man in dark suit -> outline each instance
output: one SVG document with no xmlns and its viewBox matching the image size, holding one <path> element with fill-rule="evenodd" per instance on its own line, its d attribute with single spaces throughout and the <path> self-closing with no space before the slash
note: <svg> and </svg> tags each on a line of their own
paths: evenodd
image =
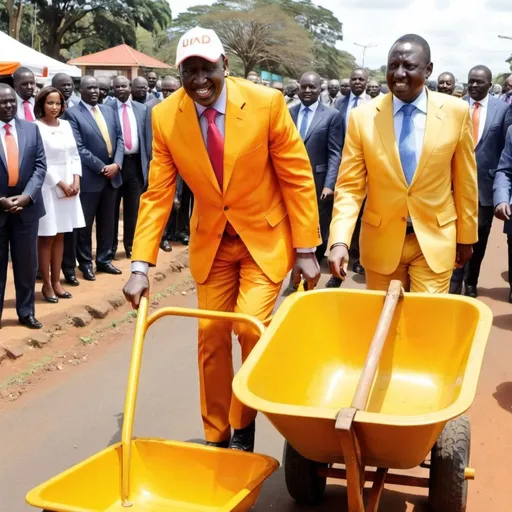
<svg viewBox="0 0 512 512">
<path fill-rule="evenodd" d="M 146 105 L 132 101 L 130 97 L 130 82 L 125 76 L 117 76 L 114 81 L 114 93 L 115 99 L 108 104 L 114 111 L 119 120 L 124 140 L 124 157 L 121 174 L 123 183 L 119 190 L 116 201 L 115 231 L 112 252 L 112 259 L 117 252 L 119 215 L 121 199 L 123 200 L 123 242 L 127 258 L 131 258 L 132 247 L 139 205 L 140 197 L 147 183 L 149 162 L 147 150 L 146 131 L 146 121 L 147 109 Z"/>
<path fill-rule="evenodd" d="M 482 262 L 485 254 L 494 214 L 493 191 L 494 175 L 504 148 L 507 131 L 512 122 L 512 107 L 489 94 L 492 84 L 492 71 L 485 66 L 476 66 L 469 72 L 468 85 L 469 103 L 473 127 L 473 137 L 475 145 L 475 154 L 477 165 L 479 203 L 478 222 L 478 242 L 474 245 L 472 259 L 467 263 L 465 268 L 456 269 L 453 274 L 450 287 L 451 293 L 462 294 L 462 285 L 465 280 L 465 294 L 472 297 L 478 297 L 477 286 Z"/>
<path fill-rule="evenodd" d="M 179 175 L 177 179 L 176 191 L 172 210 L 162 237 L 160 248 L 165 252 L 171 252 L 172 248 L 171 241 L 177 240 L 177 221 L 178 213 L 180 209 L 184 183 Z M 154 97 L 146 103 L 147 108 L 146 125 L 146 131 L 147 151 L 150 161 L 152 154 L 152 133 L 151 116 L 153 108 L 163 100 Z M 162 81 L 161 90 L 164 100 L 178 90 L 181 86 L 179 80 L 170 76 L 166 76 Z"/>
<path fill-rule="evenodd" d="M 495 216 L 499 219 L 505 221 L 504 226 L 504 232 L 507 236 L 508 248 L 508 272 L 510 289 L 508 302 L 512 304 L 512 210 L 511 206 L 512 200 L 512 126 L 507 131 L 505 146 L 500 159 L 494 182 L 493 196 L 495 209 Z"/>
<path fill-rule="evenodd" d="M 134 78 L 131 85 L 131 99 L 136 102 L 143 103 L 143 104 L 150 100 L 155 98 L 153 94 L 148 93 L 148 82 L 143 76 L 139 76 Z"/>
<path fill-rule="evenodd" d="M 350 94 L 340 97 L 333 106 L 340 111 L 340 117 L 343 133 L 346 133 L 351 112 L 359 106 L 368 102 L 372 99 L 370 95 L 366 93 L 369 78 L 366 69 L 358 68 L 352 72 L 349 80 L 350 84 Z M 353 271 L 358 274 L 364 275 L 364 269 L 360 263 L 359 237 L 360 235 L 362 214 L 364 210 L 364 202 L 353 233 L 351 244 L 350 254 L 353 261 Z M 342 281 L 336 277 L 332 277 L 327 284 L 327 288 L 336 288 L 341 286 Z"/>
<path fill-rule="evenodd" d="M 15 91 L 7 84 L 0 84 L 0 323 L 2 314 L 7 276 L 8 259 L 10 250 L 13 266 L 16 296 L 16 310 L 21 324 L 33 329 L 39 329 L 43 326 L 35 317 L 34 300 L 37 265 L 37 243 L 39 219 L 46 214 L 40 191 L 46 175 L 46 162 L 43 143 L 37 125 L 16 118 L 17 108 L 17 99 Z"/>
<path fill-rule="evenodd" d="M 336 109 L 327 106 L 320 103 L 319 98 L 321 91 L 321 78 L 317 73 L 308 72 L 301 77 L 298 94 L 301 104 L 291 108 L 290 113 L 297 127 L 306 147 L 309 157 L 314 177 L 319 210 L 322 244 L 317 249 L 316 254 L 319 262 L 324 258 L 332 213 L 334 190 L 341 161 L 342 139 L 342 132 L 339 114 Z"/>
<path fill-rule="evenodd" d="M 123 159 L 124 144 L 119 120 L 113 109 L 105 105 L 98 105 L 99 91 L 97 80 L 91 76 L 83 76 L 80 86 L 81 100 L 79 104 L 66 111 L 66 118 L 71 124 L 82 163 L 81 200 L 86 226 L 78 230 L 77 241 L 77 257 L 84 279 L 91 281 L 95 280 L 92 262 L 92 230 L 95 219 L 97 240 L 96 257 L 97 271 L 112 274 L 121 274 L 121 271 L 112 265 L 112 250 L 115 228 L 116 190 L 122 185 L 121 170 Z"/>
</svg>

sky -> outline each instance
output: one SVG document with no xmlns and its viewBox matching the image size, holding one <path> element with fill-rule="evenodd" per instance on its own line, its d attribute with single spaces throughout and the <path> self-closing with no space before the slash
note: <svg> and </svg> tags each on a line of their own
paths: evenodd
<svg viewBox="0 0 512 512">
<path fill-rule="evenodd" d="M 331 10 L 343 24 L 344 39 L 337 47 L 353 54 L 359 65 L 362 65 L 363 48 L 355 45 L 377 45 L 366 50 L 365 67 L 378 68 L 386 63 L 389 48 L 397 38 L 406 33 L 416 33 L 425 37 L 431 46 L 434 68 L 433 77 L 437 77 L 442 71 L 452 71 L 458 80 L 466 81 L 468 72 L 474 65 L 485 64 L 496 74 L 511 71 L 505 59 L 512 54 L 512 40 L 500 39 L 498 35 L 512 36 L 512 0 L 312 0 L 317 4 Z M 169 0 L 174 16 L 194 5 L 214 3 L 211 0 Z"/>
</svg>

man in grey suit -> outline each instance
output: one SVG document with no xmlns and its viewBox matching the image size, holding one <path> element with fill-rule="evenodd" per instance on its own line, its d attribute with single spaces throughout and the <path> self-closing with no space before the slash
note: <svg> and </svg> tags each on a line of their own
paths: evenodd
<svg viewBox="0 0 512 512">
<path fill-rule="evenodd" d="M 113 82 L 115 100 L 108 103 L 118 117 L 124 140 L 124 156 L 121 173 L 123 183 L 118 191 L 116 200 L 115 231 L 111 257 L 114 258 L 117 250 L 118 242 L 118 231 L 120 204 L 122 198 L 123 204 L 123 242 L 127 258 L 131 258 L 132 248 L 139 206 L 140 197 L 147 183 L 149 164 L 146 136 L 146 122 L 147 108 L 145 104 L 135 102 L 130 99 L 130 82 L 125 76 L 117 76 Z"/>
<path fill-rule="evenodd" d="M 500 159 L 494 182 L 493 196 L 495 209 L 495 216 L 499 219 L 505 221 L 504 226 L 504 232 L 507 236 L 508 250 L 508 270 L 510 290 L 508 299 L 511 304 L 512 302 L 512 210 L 511 206 L 512 200 L 512 126 L 507 131 L 505 146 Z"/>
<path fill-rule="evenodd" d="M 81 192 L 80 196 L 86 224 L 85 228 L 79 228 L 77 236 L 77 257 L 84 279 L 91 281 L 95 280 L 92 262 L 92 230 L 96 219 L 96 236 L 97 242 L 96 257 L 97 271 L 112 274 L 121 274 L 121 271 L 112 265 L 112 250 L 115 226 L 116 191 L 122 184 L 121 170 L 123 161 L 124 144 L 119 119 L 112 108 L 106 105 L 99 105 L 99 90 L 97 80 L 91 76 L 83 76 L 80 86 L 81 100 L 79 104 L 66 111 L 65 117 L 71 124 L 82 163 Z M 70 272 L 69 267 L 65 272 Z"/>
<path fill-rule="evenodd" d="M 304 142 L 310 160 L 315 182 L 320 220 L 320 228 L 322 239 L 322 245 L 317 248 L 316 254 L 319 262 L 323 259 L 326 250 L 333 205 L 334 190 L 341 161 L 342 139 L 342 131 L 339 113 L 334 109 L 320 103 L 319 98 L 321 91 L 321 78 L 317 73 L 309 72 L 303 75 L 300 81 L 298 95 L 301 103 L 291 108 L 290 113 Z"/>
<path fill-rule="evenodd" d="M 468 83 L 469 104 L 473 127 L 473 136 L 475 144 L 475 154 L 477 165 L 479 204 L 478 241 L 474 246 L 471 260 L 467 263 L 465 268 L 456 269 L 453 274 L 450 289 L 451 293 L 462 294 L 462 285 L 465 280 L 465 295 L 473 297 L 478 297 L 477 285 L 482 262 L 485 254 L 494 214 L 493 191 L 494 176 L 505 144 L 507 131 L 512 122 L 512 107 L 489 94 L 492 84 L 492 72 L 488 67 L 480 65 L 475 67 L 469 72 Z"/>
<path fill-rule="evenodd" d="M 15 90 L 6 84 L 0 84 L 0 323 L 2 318 L 9 254 L 10 249 L 13 266 L 16 295 L 16 308 L 20 324 L 33 329 L 40 329 L 43 325 L 35 318 L 34 297 L 37 266 L 37 244 L 39 219 L 46 214 L 40 191 L 46 175 L 46 161 L 43 144 L 37 125 L 17 118 L 17 100 Z"/>
</svg>

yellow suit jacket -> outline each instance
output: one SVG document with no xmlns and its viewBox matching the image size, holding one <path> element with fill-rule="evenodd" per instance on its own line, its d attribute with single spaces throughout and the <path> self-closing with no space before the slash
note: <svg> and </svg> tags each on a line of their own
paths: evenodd
<svg viewBox="0 0 512 512">
<path fill-rule="evenodd" d="M 150 166 L 148 191 L 142 195 L 133 249 L 132 259 L 155 264 L 162 234 L 172 207 L 178 171 L 194 194 L 194 209 L 190 223 L 190 265 L 193 276 L 199 284 L 207 279 L 228 220 L 232 225 L 263 272 L 274 282 L 281 282 L 293 265 L 295 257 L 294 248 L 313 248 L 320 244 L 318 212 L 314 181 L 307 153 L 280 92 L 239 79 L 227 78 L 227 106 L 225 124 L 224 169 L 223 191 L 219 186 L 204 143 L 195 104 L 182 88 L 154 108 L 152 116 L 153 136 L 153 159 Z"/>
<path fill-rule="evenodd" d="M 427 119 L 422 153 L 412 183 L 408 186 L 402 169 L 394 127 L 392 94 L 386 94 L 354 110 L 351 114 L 336 190 L 329 246 L 339 241 L 349 245 L 360 208 L 366 195 L 367 199 L 362 219 L 360 246 L 362 266 L 387 276 L 395 271 L 399 263 L 406 234 L 407 216 L 411 217 L 417 238 L 429 267 L 437 274 L 453 269 L 456 255 L 456 243 L 471 244 L 477 242 L 478 206 L 477 174 L 472 136 L 472 129 L 468 106 L 455 97 L 428 91 Z"/>
</svg>

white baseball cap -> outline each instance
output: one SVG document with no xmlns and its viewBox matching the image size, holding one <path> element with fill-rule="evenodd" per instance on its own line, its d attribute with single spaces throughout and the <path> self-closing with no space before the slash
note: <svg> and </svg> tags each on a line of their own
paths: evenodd
<svg viewBox="0 0 512 512">
<path fill-rule="evenodd" d="M 178 45 L 176 59 L 176 68 L 185 60 L 191 57 L 200 57 L 212 62 L 217 62 L 221 56 L 225 54 L 224 48 L 218 36 L 213 30 L 200 27 L 195 27 L 183 35 L 180 39 Z"/>
</svg>

